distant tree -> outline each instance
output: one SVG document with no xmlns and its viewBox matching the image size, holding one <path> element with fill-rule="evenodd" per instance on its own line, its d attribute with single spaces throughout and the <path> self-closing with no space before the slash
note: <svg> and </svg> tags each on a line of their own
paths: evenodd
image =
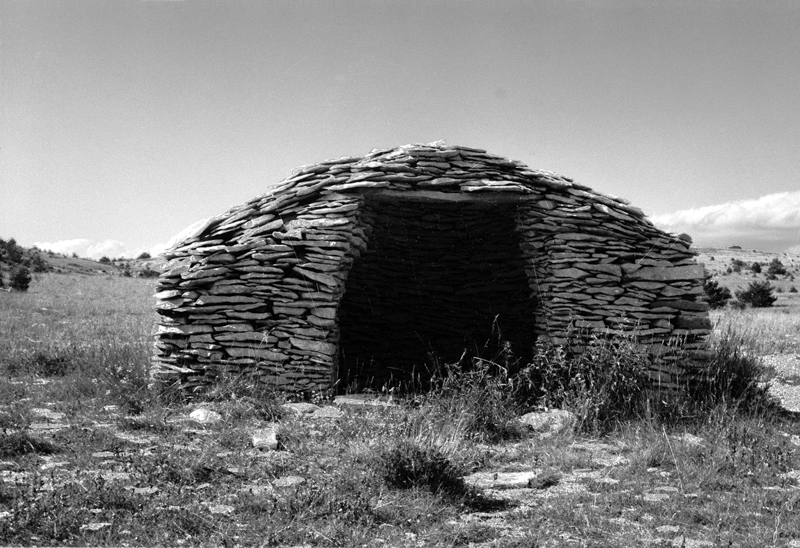
<svg viewBox="0 0 800 548">
<path fill-rule="evenodd" d="M 34 272 L 46 272 L 51 269 L 47 262 L 43 259 L 41 254 L 38 252 L 32 256 L 31 261 L 32 266 Z"/>
<path fill-rule="evenodd" d="M 705 282 L 703 288 L 705 292 L 707 301 L 711 309 L 723 308 L 732 297 L 731 291 L 727 287 L 718 285 L 718 282 L 708 277 Z"/>
<path fill-rule="evenodd" d="M 785 267 L 779 259 L 775 258 L 770 262 L 767 271 L 767 278 L 774 280 L 779 275 L 787 275 L 788 273 Z"/>
<path fill-rule="evenodd" d="M 768 281 L 759 282 L 754 281 L 749 284 L 748 289 L 736 291 L 736 297 L 741 303 L 749 305 L 755 308 L 771 307 L 777 299 L 773 294 L 773 288 Z"/>
<path fill-rule="evenodd" d="M 760 263 L 758 262 L 753 262 L 751 266 L 751 270 L 753 273 L 758 274 L 762 272 L 762 268 Z"/>
<path fill-rule="evenodd" d="M 104 256 L 99 259 L 99 262 L 104 264 L 108 264 L 112 261 L 106 256 Z"/>
<path fill-rule="evenodd" d="M 5 244 L 5 255 L 7 260 L 12 263 L 18 263 L 22 260 L 23 256 L 23 249 L 17 245 L 15 238 L 10 238 Z"/>
<path fill-rule="evenodd" d="M 731 267 L 733 272 L 740 273 L 742 268 L 746 266 L 745 262 L 739 259 L 732 259 L 731 262 L 732 263 Z"/>
<path fill-rule="evenodd" d="M 733 245 L 728 248 L 730 249 L 735 249 L 740 250 L 742 249 L 741 246 L 735 245 Z"/>
<path fill-rule="evenodd" d="M 31 275 L 29 269 L 24 266 L 17 266 L 12 270 L 9 282 L 11 289 L 18 291 L 27 291 L 31 281 Z"/>
<path fill-rule="evenodd" d="M 142 277 L 146 278 L 157 277 L 160 275 L 158 271 L 146 267 L 139 272 L 139 276 Z"/>
<path fill-rule="evenodd" d="M 75 252 L 73 252 L 71 256 L 73 257 L 71 258 L 77 259 L 79 258 L 78 254 Z"/>
<path fill-rule="evenodd" d="M 136 258 L 140 260 L 145 259 L 150 259 L 151 257 L 151 255 L 149 253 L 145 252 L 143 252 Z"/>
</svg>

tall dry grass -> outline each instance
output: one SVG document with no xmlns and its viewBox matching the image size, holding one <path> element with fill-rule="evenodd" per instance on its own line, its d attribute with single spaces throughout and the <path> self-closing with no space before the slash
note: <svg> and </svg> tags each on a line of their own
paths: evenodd
<svg viewBox="0 0 800 548">
<path fill-rule="evenodd" d="M 800 352 L 800 314 L 797 310 L 778 308 L 750 308 L 742 310 L 728 309 L 710 312 L 714 328 L 711 339 L 712 344 L 727 334 L 734 333 L 741 341 L 746 343 L 750 350 L 758 355 L 763 355 Z"/>
</svg>

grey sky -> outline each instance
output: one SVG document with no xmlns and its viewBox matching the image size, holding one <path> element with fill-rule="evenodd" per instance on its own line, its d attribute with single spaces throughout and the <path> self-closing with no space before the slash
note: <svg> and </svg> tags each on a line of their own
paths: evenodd
<svg viewBox="0 0 800 548">
<path fill-rule="evenodd" d="M 757 241 L 759 246 L 780 251 L 800 243 L 800 219 L 789 210 L 800 198 L 800 1 L 751 2 L 651 1 L 306 1 L 234 2 L 90 1 L 1 1 L 0 6 L 0 236 L 27 244 L 75 240 L 80 251 L 115 255 L 150 249 L 198 219 L 214 215 L 267 190 L 297 166 L 339 156 L 363 154 L 373 148 L 439 140 L 472 146 L 566 175 L 600 191 L 625 197 L 667 226 L 682 209 L 681 225 L 668 225 L 694 234 L 696 242 L 748 246 L 748 231 L 732 226 L 720 233 L 716 218 L 698 217 L 698 208 L 749 200 L 789 219 Z M 789 199 L 759 201 L 759 197 L 785 192 Z"/>
</svg>

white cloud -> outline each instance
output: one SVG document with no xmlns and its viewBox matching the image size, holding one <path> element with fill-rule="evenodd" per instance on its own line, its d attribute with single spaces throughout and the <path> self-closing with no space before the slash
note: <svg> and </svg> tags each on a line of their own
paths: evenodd
<svg viewBox="0 0 800 548">
<path fill-rule="evenodd" d="M 131 249 L 122 242 L 118 240 L 108 239 L 101 241 L 96 241 L 83 238 L 79 239 L 64 240 L 53 242 L 35 242 L 33 245 L 43 250 L 48 250 L 69 255 L 74 253 L 81 257 L 91 258 L 97 260 L 104 256 L 111 258 L 134 258 L 148 249 L 142 247 L 134 249 Z"/>
<path fill-rule="evenodd" d="M 87 257 L 97 260 L 104 256 L 111 258 L 136 258 L 144 252 L 149 253 L 152 257 L 156 257 L 185 239 L 194 235 L 205 226 L 209 219 L 208 218 L 197 221 L 169 239 L 167 243 L 159 243 L 149 247 L 140 246 L 132 249 L 123 242 L 113 239 L 98 241 L 83 238 L 50 242 L 36 242 L 32 244 L 42 250 L 47 250 L 68 255 L 75 253 L 81 257 Z"/>
<path fill-rule="evenodd" d="M 683 210 L 677 212 L 651 217 L 652 222 L 661 229 L 676 233 L 687 233 L 691 235 L 696 245 L 720 246 L 739 245 L 743 247 L 777 251 L 785 251 L 794 246 L 800 247 L 800 191 L 769 194 L 753 200 L 739 201 Z"/>
<path fill-rule="evenodd" d="M 43 250 L 49 250 L 57 253 L 61 253 L 69 255 L 76 253 L 81 256 L 86 256 L 86 251 L 92 243 L 91 240 L 85 239 L 72 239 L 70 240 L 63 240 L 55 242 L 34 242 L 33 245 Z"/>
</svg>

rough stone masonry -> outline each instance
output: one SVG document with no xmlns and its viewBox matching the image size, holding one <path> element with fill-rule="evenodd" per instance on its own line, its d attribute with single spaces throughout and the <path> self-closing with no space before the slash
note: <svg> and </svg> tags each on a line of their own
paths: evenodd
<svg viewBox="0 0 800 548">
<path fill-rule="evenodd" d="M 288 391 L 312 391 L 382 385 L 429 373 L 436 364 L 456 362 L 500 334 L 520 357 L 530 356 L 536 339 L 571 345 L 578 338 L 629 336 L 652 356 L 650 376 L 654 385 L 677 390 L 683 380 L 703 372 L 710 324 L 702 287 L 704 274 L 685 240 L 656 229 L 640 210 L 621 199 L 601 194 L 572 180 L 473 148 L 436 143 L 373 151 L 362 157 L 345 157 L 300 168 L 267 193 L 214 218 L 165 254 L 169 261 L 158 283 L 154 378 L 190 390 L 212 383 L 220 373 L 243 373 Z"/>
</svg>

